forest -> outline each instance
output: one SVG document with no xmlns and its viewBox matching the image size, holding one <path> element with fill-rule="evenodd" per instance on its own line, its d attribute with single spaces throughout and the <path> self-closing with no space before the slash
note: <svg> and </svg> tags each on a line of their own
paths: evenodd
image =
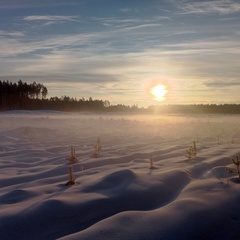
<svg viewBox="0 0 240 240">
<path fill-rule="evenodd" d="M 106 100 L 95 100 L 91 97 L 87 99 L 82 98 L 78 100 L 76 98 L 72 98 L 68 96 L 54 97 L 47 98 L 48 90 L 43 84 L 38 83 L 34 82 L 29 84 L 20 80 L 16 84 L 9 81 L 0 81 L 0 111 L 17 110 L 46 110 L 69 111 L 103 111 L 110 107 L 110 102 Z M 118 105 L 117 109 L 123 111 L 128 111 L 132 109 L 132 108 L 122 105 Z M 116 108 L 115 105 L 112 109 Z"/>
<path fill-rule="evenodd" d="M 87 99 L 83 98 L 78 99 L 69 97 L 70 96 L 53 97 L 47 98 L 48 92 L 47 87 L 42 84 L 34 82 L 29 84 L 20 80 L 16 83 L 13 83 L 9 81 L 0 81 L 0 111 L 17 110 L 44 110 L 67 111 L 90 111 L 94 112 L 98 111 L 109 112 L 133 112 L 163 114 L 240 114 L 240 104 L 201 104 L 179 105 L 171 105 L 163 104 L 150 106 L 146 108 L 140 108 L 136 105 L 128 106 L 121 104 L 115 105 L 111 105 L 109 100 L 98 100 L 91 97 Z"/>
</svg>

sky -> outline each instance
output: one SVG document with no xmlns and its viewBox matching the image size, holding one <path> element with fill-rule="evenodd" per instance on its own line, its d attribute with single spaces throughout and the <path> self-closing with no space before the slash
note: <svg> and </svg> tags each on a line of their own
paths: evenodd
<svg viewBox="0 0 240 240">
<path fill-rule="evenodd" d="M 111 104 L 137 105 L 141 107 L 160 104 L 205 104 L 240 103 L 240 1 L 232 0 L 207 1 L 179 0 L 42 0 L 0 0 L 0 79 L 16 82 L 20 79 L 25 82 L 30 83 L 34 81 L 44 84 L 49 92 L 48 97 L 56 96 L 60 97 L 65 95 L 70 97 L 109 100 Z M 156 97 L 151 94 L 151 89 L 157 85 L 164 85 L 167 93 L 161 101 L 156 101 Z"/>
</svg>

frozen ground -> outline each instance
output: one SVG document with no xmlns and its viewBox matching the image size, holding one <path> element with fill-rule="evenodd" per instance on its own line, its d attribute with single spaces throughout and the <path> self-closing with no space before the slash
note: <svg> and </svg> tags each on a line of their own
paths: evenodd
<svg viewBox="0 0 240 240">
<path fill-rule="evenodd" d="M 231 159 L 240 154 L 240 116 L 226 115 L 171 115 L 157 116 L 117 114 L 86 114 L 37 111 L 12 111 L 0 113 L 0 239 L 6 240 L 13 239 L 49 239 L 114 240 L 112 239 L 133 240 L 219 239 L 238 239 L 240 235 L 240 184 L 236 183 L 237 173 L 226 173 L 225 167 L 236 168 Z M 71 146 L 75 149 L 78 162 L 71 165 L 77 184 L 67 187 L 69 160 Z M 196 140 L 197 156 L 192 160 L 187 160 L 186 151 L 193 143 Z M 101 142 L 102 148 L 99 159 L 93 157 L 94 148 L 98 137 Z M 150 169 L 150 158 L 153 159 L 154 169 Z"/>
</svg>

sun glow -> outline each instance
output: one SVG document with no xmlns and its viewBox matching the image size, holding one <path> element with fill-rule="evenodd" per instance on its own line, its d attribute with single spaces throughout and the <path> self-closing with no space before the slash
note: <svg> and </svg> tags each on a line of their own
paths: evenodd
<svg viewBox="0 0 240 240">
<path fill-rule="evenodd" d="M 157 85 L 151 89 L 150 93 L 154 96 L 156 101 L 163 101 L 165 100 L 165 96 L 168 91 L 165 85 Z"/>
</svg>

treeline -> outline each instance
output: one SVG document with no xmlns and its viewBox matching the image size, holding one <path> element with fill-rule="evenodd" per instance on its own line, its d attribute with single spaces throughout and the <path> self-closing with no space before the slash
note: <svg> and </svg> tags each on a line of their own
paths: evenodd
<svg viewBox="0 0 240 240">
<path fill-rule="evenodd" d="M 61 98 L 57 97 L 51 97 L 50 99 L 46 99 L 40 102 L 39 103 L 38 109 L 52 110 L 63 111 L 103 111 L 106 107 L 110 106 L 110 102 L 109 101 L 97 100 L 92 99 L 92 97 L 89 97 L 89 99 L 82 98 L 78 100 L 75 98 L 71 98 L 67 96 L 62 96 Z"/>
<path fill-rule="evenodd" d="M 93 100 L 91 96 L 89 99 L 82 98 L 78 100 L 75 98 L 71 98 L 67 96 L 46 98 L 48 93 L 47 88 L 42 84 L 34 82 L 29 84 L 20 80 L 16 84 L 8 81 L 0 81 L 0 111 L 13 110 L 47 110 L 70 111 L 99 111 L 105 108 L 110 106 L 110 102 L 101 100 Z"/>
<path fill-rule="evenodd" d="M 34 82 L 30 84 L 25 83 L 27 82 L 23 82 L 20 79 L 17 83 L 13 83 L 8 81 L 1 81 L 0 79 L 0 110 L 19 109 L 24 109 L 30 107 L 35 100 L 44 99 L 45 99 L 48 93 L 48 91 L 46 87 L 42 84 L 41 84 Z"/>
<path fill-rule="evenodd" d="M 220 105 L 212 104 L 203 104 L 181 105 L 166 105 L 150 106 L 147 108 L 140 108 L 136 105 L 128 106 L 122 104 L 116 105 L 111 105 L 109 101 L 105 100 L 95 100 L 91 97 L 88 99 L 83 98 L 79 99 L 73 98 L 67 96 L 47 98 L 48 91 L 45 85 L 34 82 L 29 84 L 20 80 L 16 83 L 0 80 L 0 111 L 13 110 L 46 110 L 69 111 L 96 111 L 119 112 L 135 112 L 146 113 L 169 114 L 240 114 L 240 104 L 224 104 Z"/>
</svg>

